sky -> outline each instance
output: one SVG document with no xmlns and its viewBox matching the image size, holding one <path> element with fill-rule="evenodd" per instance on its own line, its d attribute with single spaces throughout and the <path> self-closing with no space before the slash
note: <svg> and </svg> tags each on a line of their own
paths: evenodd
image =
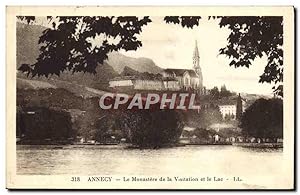
<svg viewBox="0 0 300 195">
<path fill-rule="evenodd" d="M 143 28 L 143 30 L 138 37 L 142 42 L 143 46 L 136 51 L 128 51 L 130 52 L 120 51 L 125 55 L 133 57 L 144 57 L 151 58 L 155 63 L 157 65 L 163 68 L 180 68 L 191 69 L 193 68 L 192 59 L 195 46 L 195 40 L 197 40 L 200 57 L 200 64 L 203 76 L 203 84 L 209 89 L 215 86 L 219 87 L 224 84 L 226 85 L 227 89 L 238 92 L 269 95 L 272 94 L 272 84 L 263 83 L 258 83 L 259 77 L 262 74 L 267 61 L 266 57 L 258 58 L 255 60 L 250 68 L 242 67 L 236 68 L 228 66 L 231 60 L 227 57 L 223 55 L 219 55 L 219 49 L 227 45 L 227 38 L 230 32 L 227 28 L 220 28 L 218 25 L 218 20 L 209 20 L 206 18 L 201 19 L 199 26 L 192 29 L 188 28 L 182 28 L 181 26 L 172 24 L 167 24 L 164 22 L 162 17 L 151 17 L 152 22 Z"/>
</svg>

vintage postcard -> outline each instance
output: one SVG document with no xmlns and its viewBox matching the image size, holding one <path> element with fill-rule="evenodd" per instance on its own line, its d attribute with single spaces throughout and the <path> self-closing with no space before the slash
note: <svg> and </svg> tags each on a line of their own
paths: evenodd
<svg viewBox="0 0 300 195">
<path fill-rule="evenodd" d="M 294 130 L 294 87 L 295 83 L 294 65 L 294 10 L 292 6 L 257 7 L 253 6 L 236 7 L 76 7 L 8 6 L 6 10 L 7 86 L 7 139 L 6 188 L 11 189 L 123 189 L 208 190 L 290 190 L 294 190 L 294 153 L 295 147 Z"/>
</svg>

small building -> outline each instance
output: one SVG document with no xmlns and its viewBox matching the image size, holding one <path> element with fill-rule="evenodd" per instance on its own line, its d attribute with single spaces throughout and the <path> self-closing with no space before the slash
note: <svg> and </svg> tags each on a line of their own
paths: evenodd
<svg viewBox="0 0 300 195">
<path fill-rule="evenodd" d="M 236 117 L 236 105 L 234 104 L 225 104 L 223 105 L 219 105 L 220 111 L 222 115 L 223 119 L 226 119 L 224 118 L 229 117 L 231 119 L 235 119 Z"/>
<path fill-rule="evenodd" d="M 96 142 L 96 140 L 87 140 L 87 143 L 91 144 L 95 144 Z"/>
<path fill-rule="evenodd" d="M 236 138 L 234 137 L 230 137 L 229 140 L 229 142 L 233 143 L 236 142 Z"/>
<path fill-rule="evenodd" d="M 118 88 L 120 89 L 125 88 L 135 90 L 158 90 L 160 91 L 165 89 L 165 88 L 161 79 L 157 78 L 158 79 L 152 79 L 148 78 L 148 79 L 137 77 L 139 76 L 120 76 L 122 77 L 117 77 L 109 81 L 109 87 L 112 88 Z"/>
<path fill-rule="evenodd" d="M 116 77 L 110 80 L 109 83 L 109 87 L 113 88 L 118 87 L 133 87 L 134 83 L 134 76 L 125 76 L 121 77 Z"/>
<path fill-rule="evenodd" d="M 213 136 L 213 139 L 215 143 L 220 142 L 220 135 L 216 134 Z"/>
<path fill-rule="evenodd" d="M 283 138 L 277 138 L 276 142 L 279 143 L 283 143 Z"/>
<path fill-rule="evenodd" d="M 250 143 L 255 143 L 256 142 L 256 138 L 254 137 L 250 137 L 249 139 Z"/>
<path fill-rule="evenodd" d="M 245 138 L 243 136 L 240 136 L 236 137 L 236 142 L 240 142 L 240 143 L 245 141 Z"/>
<path fill-rule="evenodd" d="M 189 137 L 185 137 L 181 136 L 179 139 L 179 143 L 184 144 L 190 144 L 191 142 L 190 138 Z"/>
<path fill-rule="evenodd" d="M 226 99 L 218 103 L 219 108 L 222 115 L 223 119 L 235 120 L 240 118 L 245 109 L 245 100 L 243 100 L 239 94 L 237 98 L 235 99 Z"/>
</svg>

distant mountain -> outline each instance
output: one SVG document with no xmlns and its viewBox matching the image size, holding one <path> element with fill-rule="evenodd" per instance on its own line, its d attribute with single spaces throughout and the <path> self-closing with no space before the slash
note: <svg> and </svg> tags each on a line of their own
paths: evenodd
<svg viewBox="0 0 300 195">
<path fill-rule="evenodd" d="M 68 81 L 73 83 L 78 84 L 97 89 L 106 89 L 108 86 L 109 80 L 119 75 L 110 65 L 105 62 L 103 64 L 99 64 L 96 68 L 96 74 L 86 73 L 80 72 L 72 73 L 68 71 L 67 71 L 63 73 L 59 76 L 52 76 L 51 78 L 55 80 L 59 80 Z"/>
<path fill-rule="evenodd" d="M 248 100 L 255 100 L 260 98 L 264 98 L 267 99 L 272 98 L 272 95 L 268 95 L 254 94 L 245 93 L 241 93 L 241 97 L 242 97 Z"/>
<path fill-rule="evenodd" d="M 161 72 L 162 70 L 162 68 L 158 67 L 151 59 L 147 58 L 134 58 L 126 56 L 117 52 L 113 52 L 108 55 L 109 57 L 107 61 L 114 69 L 116 71 L 119 73 L 121 73 L 124 69 L 126 66 L 130 68 L 139 72 L 147 72 L 156 74 Z"/>
<path fill-rule="evenodd" d="M 255 101 L 261 98 L 268 99 L 272 98 L 272 96 L 270 95 L 265 95 L 255 94 L 241 93 L 241 97 L 245 100 L 245 106 L 246 108 L 253 104 Z"/>
</svg>

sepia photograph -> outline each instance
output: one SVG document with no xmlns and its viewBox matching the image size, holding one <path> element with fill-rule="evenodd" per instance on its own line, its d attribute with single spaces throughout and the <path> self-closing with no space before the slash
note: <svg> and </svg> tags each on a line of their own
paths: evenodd
<svg viewBox="0 0 300 195">
<path fill-rule="evenodd" d="M 7 188 L 12 189 L 190 189 L 294 190 L 294 7 L 288 7 L 192 7 L 37 7 L 8 6 L 7 11 L 7 149 Z"/>
</svg>

